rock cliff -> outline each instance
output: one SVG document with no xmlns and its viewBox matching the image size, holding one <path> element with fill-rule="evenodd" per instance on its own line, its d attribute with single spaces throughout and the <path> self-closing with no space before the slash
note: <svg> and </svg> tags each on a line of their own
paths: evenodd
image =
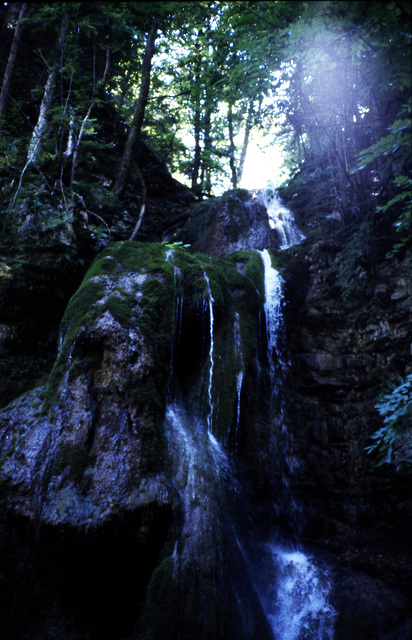
<svg viewBox="0 0 412 640">
<path fill-rule="evenodd" d="M 352 257 L 353 239 L 310 240 L 279 253 L 279 234 L 269 225 L 264 205 L 250 194 L 238 191 L 198 206 L 184 229 L 167 243 L 116 242 L 100 253 L 80 284 L 81 271 L 61 321 L 56 361 L 39 386 L 16 398 L 0 412 L 2 531 L 1 552 L 1 630 L 8 638 L 95 640 L 133 638 L 141 640 L 202 639 L 268 640 L 274 636 L 251 563 L 261 564 L 260 545 L 273 531 L 305 542 L 329 567 L 334 585 L 335 640 L 403 640 L 411 633 L 410 603 L 411 479 L 400 469 L 408 447 L 400 448 L 394 464 L 376 468 L 364 449 L 381 422 L 374 406 L 385 382 L 411 371 L 411 260 L 407 252 L 388 261 L 381 254 L 368 261 Z M 268 246 L 285 282 L 278 380 L 274 394 L 264 312 L 264 264 L 257 250 Z M 57 339 L 53 314 L 45 320 L 44 336 Z M 3 282 L 11 299 L 18 299 L 16 280 Z M 296 504 L 294 519 L 286 516 L 288 501 Z M 42 283 L 53 301 L 53 282 Z"/>
</svg>

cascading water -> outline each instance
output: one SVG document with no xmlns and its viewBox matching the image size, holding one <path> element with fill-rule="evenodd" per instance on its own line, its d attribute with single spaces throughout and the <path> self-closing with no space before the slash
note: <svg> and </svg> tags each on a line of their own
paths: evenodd
<svg viewBox="0 0 412 640">
<path fill-rule="evenodd" d="M 274 189 L 268 188 L 260 192 L 260 197 L 268 212 L 269 224 L 271 228 L 277 231 L 279 238 L 279 249 L 285 249 L 301 242 L 305 237 L 295 224 L 292 212 L 283 205 L 276 194 Z"/>
<path fill-rule="evenodd" d="M 209 410 L 207 418 L 208 431 L 212 432 L 213 408 L 212 393 L 213 375 L 214 361 L 213 357 L 214 351 L 214 324 L 213 305 L 214 301 L 209 279 L 205 271 L 204 272 L 204 277 L 207 287 L 208 293 L 208 297 L 205 301 L 209 311 L 210 344 L 209 355 L 209 368 L 208 391 Z"/>
<path fill-rule="evenodd" d="M 240 346 L 241 344 L 241 338 L 240 331 L 239 316 L 236 312 L 234 331 L 235 343 L 235 349 L 237 357 L 240 362 L 240 366 L 239 370 L 236 375 L 236 389 L 237 395 L 236 418 L 234 435 L 235 445 L 237 442 L 240 422 L 241 408 L 241 396 L 243 383 L 244 373 L 244 365 L 243 358 Z"/>
<path fill-rule="evenodd" d="M 265 603 L 275 638 L 282 640 L 331 640 L 333 636 L 333 621 L 335 613 L 329 601 L 330 582 L 326 571 L 316 566 L 311 558 L 299 550 L 286 550 L 274 545 L 268 545 L 268 553 L 273 557 L 273 564 L 276 568 L 276 577 L 273 583 L 275 587 L 271 596 L 272 600 Z"/>
<path fill-rule="evenodd" d="M 171 347 L 169 370 L 168 391 L 170 395 L 170 384 L 173 377 L 174 362 L 178 356 L 177 352 L 179 347 L 181 333 L 183 312 L 183 296 L 180 291 L 179 284 L 180 273 L 175 263 L 174 256 L 174 249 L 171 249 L 166 252 L 165 257 L 166 261 L 171 261 L 173 267 L 175 288 L 176 292 L 175 296 L 174 315 L 174 330 Z"/>
<path fill-rule="evenodd" d="M 269 253 L 266 249 L 259 252 L 261 256 L 264 267 L 265 281 L 265 295 L 264 308 L 265 312 L 269 362 L 273 374 L 275 364 L 282 364 L 281 352 L 279 348 L 278 340 L 279 336 L 279 326 L 281 321 L 282 287 L 283 281 L 278 271 L 272 267 L 272 261 Z"/>
<path fill-rule="evenodd" d="M 326 569 L 321 569 L 317 567 L 313 558 L 305 554 L 303 550 L 298 548 L 290 548 L 276 539 L 266 543 L 261 550 L 263 563 L 259 571 L 254 570 L 255 580 L 262 604 L 273 631 L 275 640 L 332 640 L 335 612 L 330 602 L 330 583 Z M 290 453 L 291 440 L 283 421 L 284 406 L 279 394 L 286 367 L 279 343 L 279 329 L 281 325 L 282 281 L 280 275 L 272 266 L 270 254 L 265 250 L 260 252 L 265 272 L 265 301 L 264 306 L 266 319 L 268 352 L 271 376 L 271 412 L 278 429 L 276 451 L 279 458 L 278 469 L 282 476 L 280 484 L 281 488 L 274 508 L 288 523 L 293 530 L 299 527 L 300 511 L 291 491 L 289 478 L 297 462 Z M 282 465 L 281 461 L 286 461 L 286 466 Z M 290 232 L 284 236 L 292 237 Z"/>
<path fill-rule="evenodd" d="M 235 546 L 249 576 L 254 594 L 257 598 L 268 623 L 268 628 L 274 640 L 333 640 L 334 610 L 330 603 L 330 582 L 326 568 L 317 566 L 314 559 L 298 546 L 282 539 L 278 530 L 275 536 L 260 542 L 254 535 L 254 526 L 246 497 L 234 467 L 219 439 L 212 431 L 214 412 L 212 393 L 214 366 L 214 300 L 209 279 L 202 266 L 205 289 L 202 306 L 202 317 L 206 318 L 209 344 L 206 412 L 200 408 L 198 412 L 184 408 L 177 398 L 170 398 L 166 415 L 165 426 L 171 457 L 175 465 L 175 487 L 179 493 L 184 517 L 182 539 L 185 544 L 175 545 L 173 554 L 174 576 L 182 575 L 207 545 L 214 544 L 213 537 L 223 522 L 226 530 L 232 532 L 231 544 Z M 258 251 L 264 267 L 265 297 L 263 306 L 266 320 L 267 357 L 271 396 L 270 419 L 275 437 L 273 446 L 274 468 L 279 477 L 279 489 L 274 508 L 279 520 L 287 521 L 290 529 L 297 531 L 301 516 L 290 487 L 290 478 L 297 463 L 291 453 L 291 437 L 284 424 L 284 407 L 282 387 L 287 366 L 280 340 L 282 326 L 283 280 L 272 264 L 268 250 Z M 236 452 L 241 422 L 241 397 L 245 374 L 241 340 L 240 319 L 236 312 L 234 319 L 234 367 L 236 402 L 234 409 L 234 439 Z M 176 345 L 181 338 L 182 310 L 182 297 L 176 285 L 175 317 L 175 334 L 172 345 L 170 375 L 173 376 L 173 358 L 177 357 Z M 283 248 L 304 238 L 294 226 L 293 217 L 282 214 Z M 233 516 L 221 512 L 221 504 L 233 503 Z M 172 260 L 177 285 L 179 272 L 169 252 L 166 259 Z M 181 345 L 183 351 L 188 345 Z"/>
</svg>

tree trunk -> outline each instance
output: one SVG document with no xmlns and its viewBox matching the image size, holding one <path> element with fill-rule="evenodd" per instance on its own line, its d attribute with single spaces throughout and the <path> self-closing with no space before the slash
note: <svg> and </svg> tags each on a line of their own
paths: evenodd
<svg viewBox="0 0 412 640">
<path fill-rule="evenodd" d="M 195 145 L 193 163 L 191 179 L 191 187 L 196 194 L 199 190 L 199 175 L 201 160 L 201 150 L 200 141 L 201 125 L 200 104 L 197 104 L 195 108 L 194 127 L 194 131 Z"/>
<path fill-rule="evenodd" d="M 26 164 L 26 168 L 31 163 L 36 163 L 38 159 L 49 119 L 49 111 L 52 104 L 56 82 L 57 75 L 61 62 L 61 54 L 63 50 L 68 29 L 69 17 L 66 13 L 62 26 L 57 46 L 56 62 L 50 70 L 46 83 L 42 100 L 41 102 L 39 115 L 29 146 Z"/>
<path fill-rule="evenodd" d="M 229 162 L 231 171 L 232 179 L 232 183 L 233 189 L 237 189 L 237 176 L 235 158 L 234 130 L 233 127 L 233 114 L 232 105 L 230 102 L 228 110 L 228 121 L 229 143 Z"/>
<path fill-rule="evenodd" d="M 55 65 L 50 72 L 46 83 L 40 107 L 40 110 L 38 118 L 29 146 L 27 158 L 27 164 L 37 162 L 41 148 L 41 145 L 48 122 L 48 113 L 52 103 L 54 93 L 57 74 L 57 66 Z"/>
<path fill-rule="evenodd" d="M 9 92 L 13 76 L 23 28 L 22 22 L 28 7 L 27 2 L 22 4 L 15 29 L 11 47 L 5 72 L 4 74 L 2 88 L 0 94 L 0 118 L 5 116 L 9 96 Z"/>
<path fill-rule="evenodd" d="M 73 145 L 72 156 L 72 163 L 70 181 L 72 184 L 75 177 L 76 163 L 81 141 L 88 121 L 96 103 L 97 98 L 93 99 L 83 120 L 76 140 Z M 106 57 L 105 68 L 101 79 L 98 84 L 97 91 L 97 96 L 103 92 L 106 83 L 110 65 L 110 49 L 107 45 L 106 52 Z M 110 34 L 110 25 L 107 37 L 107 41 L 109 40 Z M 68 144 L 69 146 L 70 138 L 69 136 Z"/>
<path fill-rule="evenodd" d="M 201 56 L 199 52 L 199 42 L 195 42 L 195 48 L 196 52 L 193 85 L 194 109 L 194 118 L 193 122 L 195 143 L 192 170 L 191 171 L 191 187 L 194 193 L 200 194 L 201 190 L 201 186 L 199 184 L 199 178 L 201 162 L 201 146 L 200 142 L 201 132 L 201 90 L 200 83 L 201 61 Z M 202 30 L 200 30 L 199 35 L 202 35 Z"/>
<path fill-rule="evenodd" d="M 254 95 L 250 101 L 248 111 L 245 127 L 244 137 L 239 164 L 237 175 L 237 182 L 240 183 L 243 174 L 244 166 L 249 140 L 250 130 L 252 125 L 252 121 L 254 112 Z"/>
<path fill-rule="evenodd" d="M 211 121 L 212 107 L 208 106 L 205 111 L 203 132 L 204 130 L 204 144 L 202 164 L 202 168 L 201 191 L 209 195 L 211 194 L 212 185 L 211 184 L 211 160 L 212 150 L 211 127 Z"/>
<path fill-rule="evenodd" d="M 0 49 L 2 50 L 3 45 L 6 44 L 9 46 L 11 38 L 8 37 L 8 33 L 12 28 L 15 21 L 17 21 L 18 15 L 21 8 L 21 3 L 13 3 L 8 4 L 7 12 L 2 24 L 0 32 Z"/>
<path fill-rule="evenodd" d="M 119 197 L 122 197 L 128 182 L 131 167 L 134 148 L 141 131 L 150 85 L 150 78 L 152 59 L 154 54 L 155 42 L 157 34 L 158 24 L 157 20 L 153 19 L 149 29 L 146 45 L 142 68 L 142 75 L 138 100 L 137 99 L 133 118 L 125 146 L 120 168 L 117 175 L 113 189 L 114 193 Z"/>
</svg>

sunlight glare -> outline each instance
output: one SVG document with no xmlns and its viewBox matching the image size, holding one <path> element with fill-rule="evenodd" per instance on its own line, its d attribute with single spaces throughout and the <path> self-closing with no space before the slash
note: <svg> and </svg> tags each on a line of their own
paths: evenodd
<svg viewBox="0 0 412 640">
<path fill-rule="evenodd" d="M 251 141 L 247 151 L 242 179 L 239 186 L 246 189 L 262 189 L 270 186 L 277 187 L 286 179 L 287 174 L 283 166 L 282 149 L 274 143 L 264 145 Z"/>
</svg>

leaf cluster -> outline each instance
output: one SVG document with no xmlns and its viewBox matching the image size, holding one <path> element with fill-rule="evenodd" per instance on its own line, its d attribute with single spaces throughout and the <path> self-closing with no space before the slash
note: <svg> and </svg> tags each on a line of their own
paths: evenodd
<svg viewBox="0 0 412 640">
<path fill-rule="evenodd" d="M 396 451 L 396 447 L 399 442 L 408 431 L 409 439 L 406 444 L 408 448 L 412 447 L 412 435 L 409 433 L 412 425 L 412 373 L 403 378 L 399 375 L 396 381 L 387 383 L 386 388 L 379 397 L 375 407 L 383 419 L 383 426 L 379 429 L 371 436 L 372 444 L 366 447 L 367 454 L 372 454 L 376 456 L 376 466 L 381 466 L 392 462 Z M 412 471 L 412 454 L 401 463 Z"/>
</svg>

